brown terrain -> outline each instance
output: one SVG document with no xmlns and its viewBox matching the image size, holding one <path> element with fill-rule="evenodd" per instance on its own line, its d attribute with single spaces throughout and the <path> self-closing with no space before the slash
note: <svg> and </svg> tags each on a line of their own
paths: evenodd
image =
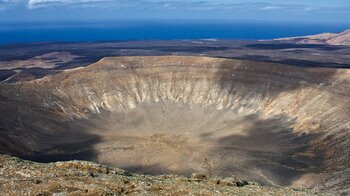
<svg viewBox="0 0 350 196">
<path fill-rule="evenodd" d="M 350 68 L 350 46 L 342 45 L 306 44 L 302 44 L 292 41 L 278 41 L 274 40 L 256 41 L 226 40 L 179 40 L 167 41 L 159 40 L 147 41 L 141 40 L 139 41 L 90 42 L 86 43 L 38 43 L 16 44 L 0 45 L 0 82 L 12 83 L 10 82 L 28 81 L 42 78 L 48 75 L 59 73 L 65 70 L 88 66 L 107 56 L 203 56 L 265 62 L 277 63 L 302 67 L 319 67 Z"/>
<path fill-rule="evenodd" d="M 276 40 L 286 41 L 290 41 L 294 43 L 309 44 L 320 44 L 339 45 L 350 45 L 350 29 L 340 33 L 324 33 L 316 35 L 306 36 L 298 37 L 286 38 L 278 39 Z"/>
<path fill-rule="evenodd" d="M 95 63 L 83 68 L 66 70 L 37 79 L 0 84 L 0 153 L 42 163 L 27 162 L 1 155 L 0 170 L 0 194 L 47 194 L 56 193 L 93 194 L 90 183 L 100 191 L 96 194 L 165 194 L 170 189 L 172 194 L 225 194 L 306 195 L 320 193 L 350 193 L 350 133 L 350 70 L 338 68 L 313 68 L 297 67 L 276 63 L 189 56 L 150 56 L 146 57 L 106 57 Z M 48 162 L 75 160 L 73 159 L 92 161 L 107 165 L 112 172 L 99 170 L 94 174 L 95 169 L 107 167 L 86 162 L 63 162 L 42 164 Z M 115 167 L 143 175 L 119 173 Z M 266 186 L 253 185 L 236 179 L 243 179 Z M 163 174 L 176 174 L 188 177 L 172 176 L 168 177 Z M 225 184 L 215 183 L 218 179 Z M 226 186 L 232 182 L 235 186 Z M 248 186 L 240 187 L 241 183 Z"/>
<path fill-rule="evenodd" d="M 74 59 L 75 58 L 80 57 L 71 54 L 68 52 L 51 52 L 41 55 L 37 56 L 24 60 L 22 60 L 0 61 L 0 69 L 5 69 L 26 68 L 31 68 L 35 67 L 44 68 L 55 68 L 57 65 L 57 63 L 65 63 L 70 61 Z"/>
</svg>

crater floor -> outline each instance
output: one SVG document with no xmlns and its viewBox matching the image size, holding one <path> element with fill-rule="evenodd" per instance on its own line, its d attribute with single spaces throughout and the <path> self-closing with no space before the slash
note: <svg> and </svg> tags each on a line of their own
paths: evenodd
<svg viewBox="0 0 350 196">
<path fill-rule="evenodd" d="M 257 182 L 264 185 L 298 186 L 344 192 L 350 192 L 350 127 L 350 71 L 345 69 L 313 68 L 300 68 L 279 64 L 200 57 L 164 56 L 162 57 L 107 57 L 87 67 L 70 70 L 40 79 L 25 82 L 0 84 L 0 152 L 23 158 L 40 162 L 48 162 L 78 159 L 92 161 L 142 174 L 178 174 L 189 176 L 195 172 L 210 176 L 235 177 Z"/>
</svg>

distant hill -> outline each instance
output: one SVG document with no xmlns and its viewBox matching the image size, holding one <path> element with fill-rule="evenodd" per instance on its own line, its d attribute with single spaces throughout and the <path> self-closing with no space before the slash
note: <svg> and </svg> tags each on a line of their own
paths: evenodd
<svg viewBox="0 0 350 196">
<path fill-rule="evenodd" d="M 339 45 L 350 45 L 350 29 L 340 33 L 325 33 L 314 35 L 298 37 L 284 38 L 277 39 L 277 40 L 284 41 L 292 42 L 296 43 L 313 44 L 320 44 Z"/>
</svg>

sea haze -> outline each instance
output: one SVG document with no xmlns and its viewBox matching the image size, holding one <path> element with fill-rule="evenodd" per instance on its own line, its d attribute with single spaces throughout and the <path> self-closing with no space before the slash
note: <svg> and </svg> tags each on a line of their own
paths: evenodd
<svg viewBox="0 0 350 196">
<path fill-rule="evenodd" d="M 118 21 L 114 22 L 59 22 L 50 23 L 46 22 L 38 23 L 0 23 L 0 44 L 28 42 L 53 42 L 58 41 L 67 42 L 78 41 L 76 42 L 94 41 L 131 40 L 163 40 L 186 39 L 209 39 L 213 38 L 224 39 L 241 39 L 246 40 L 269 39 L 295 36 L 308 35 L 326 32 L 340 32 L 350 27 L 350 25 L 342 24 L 281 23 L 271 22 L 254 22 L 206 21 Z"/>
</svg>

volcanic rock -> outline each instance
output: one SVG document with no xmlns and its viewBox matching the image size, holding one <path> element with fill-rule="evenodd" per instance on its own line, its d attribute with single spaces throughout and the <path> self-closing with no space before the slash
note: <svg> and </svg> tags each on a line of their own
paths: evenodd
<svg viewBox="0 0 350 196">
<path fill-rule="evenodd" d="M 0 84 L 0 152 L 25 159 L 44 163 L 57 161 L 82 160 L 92 161 L 138 173 L 155 175 L 172 174 L 189 176 L 193 173 L 204 174 L 209 177 L 231 177 L 257 182 L 263 185 L 302 187 L 345 193 L 350 191 L 350 173 L 349 169 L 350 145 L 350 70 L 344 69 L 316 68 L 303 68 L 271 63 L 265 63 L 218 58 L 170 56 L 160 57 L 107 57 L 88 67 L 66 71 L 40 79 L 24 82 Z M 95 180 L 99 178 L 101 171 L 105 175 L 113 175 L 103 166 L 95 167 L 95 172 L 82 164 L 58 163 L 54 167 L 71 167 L 92 172 Z M 32 169 L 27 169 L 16 175 L 32 179 Z M 6 175 L 6 170 L 0 170 Z"/>
</svg>

